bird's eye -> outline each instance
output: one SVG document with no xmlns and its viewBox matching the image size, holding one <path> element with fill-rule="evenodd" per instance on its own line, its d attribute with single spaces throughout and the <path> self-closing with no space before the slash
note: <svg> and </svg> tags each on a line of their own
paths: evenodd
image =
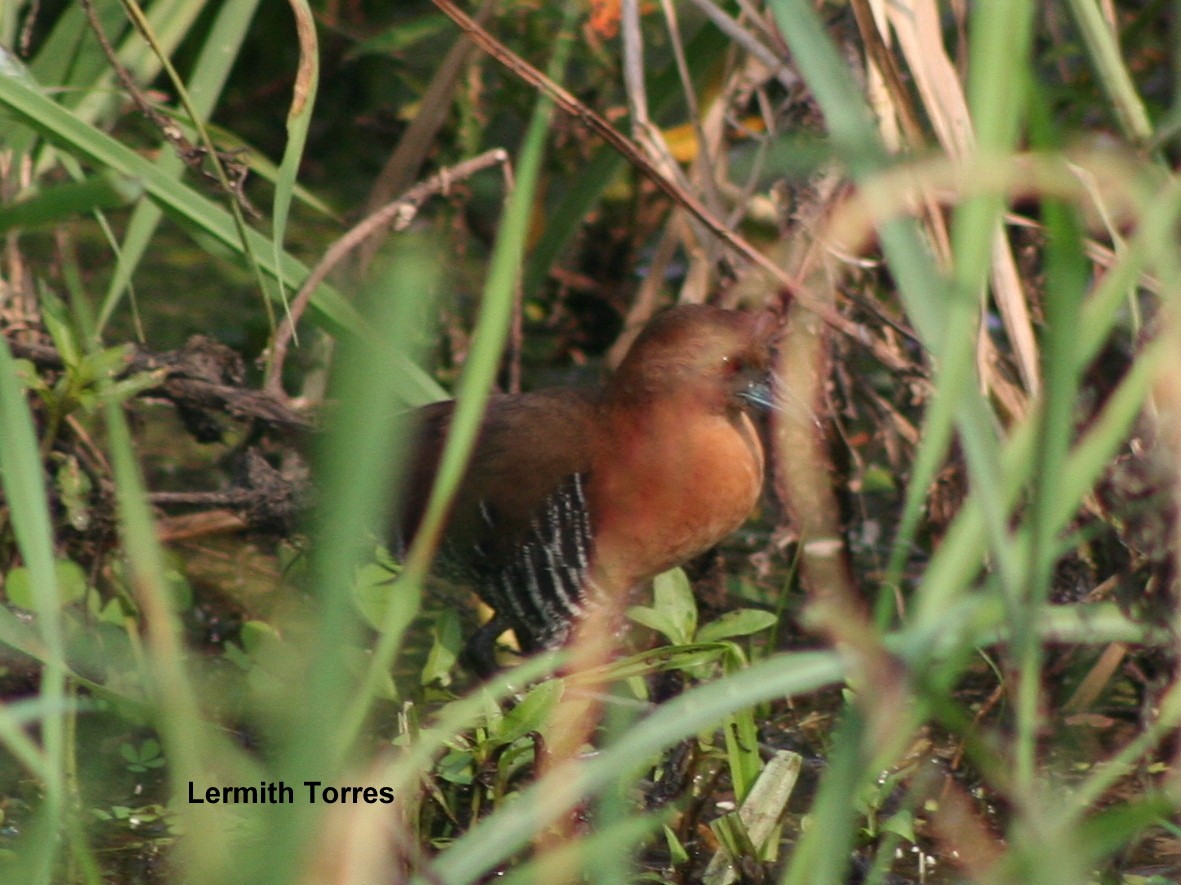
<svg viewBox="0 0 1181 885">
<path fill-rule="evenodd" d="M 723 373 L 727 376 L 737 375 L 745 370 L 745 362 L 741 357 L 737 356 L 724 355 L 722 358 L 722 365 Z"/>
</svg>

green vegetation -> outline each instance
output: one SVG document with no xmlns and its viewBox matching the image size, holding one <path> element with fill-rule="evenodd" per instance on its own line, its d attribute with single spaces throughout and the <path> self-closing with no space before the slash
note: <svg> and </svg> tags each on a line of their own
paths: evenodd
<svg viewBox="0 0 1181 885">
<path fill-rule="evenodd" d="M 1176 732 L 1181 361 L 1176 7 L 1152 2 L 1117 11 L 1099 1 L 882 4 L 793 0 L 640 4 L 481 3 L 494 46 L 468 47 L 440 3 L 89 2 L 0 6 L 0 577 L 0 882 L 78 882 L 665 881 L 1149 883 L 1181 877 Z M 619 334 L 663 302 L 706 299 L 781 310 L 788 324 L 777 368 L 788 400 L 770 422 L 775 502 L 711 566 L 666 574 L 633 610 L 630 647 L 602 671 L 561 675 L 562 654 L 539 655 L 479 685 L 455 663 L 474 616 L 429 574 L 433 550 L 420 543 L 395 565 L 381 548 L 404 441 L 406 408 L 454 391 L 460 401 L 427 524 L 442 519 L 491 389 L 610 359 Z M 606 700 L 593 754 L 551 769 L 541 762 L 562 699 L 590 691 Z M 351 224 L 410 192 L 375 240 L 340 240 Z"/>
</svg>

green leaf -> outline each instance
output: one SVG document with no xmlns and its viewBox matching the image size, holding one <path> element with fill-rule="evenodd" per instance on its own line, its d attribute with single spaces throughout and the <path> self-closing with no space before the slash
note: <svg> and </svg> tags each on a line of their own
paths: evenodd
<svg viewBox="0 0 1181 885">
<path fill-rule="evenodd" d="M 446 16 L 437 13 L 418 15 L 406 22 L 402 22 L 388 28 L 361 42 L 350 50 L 347 57 L 354 58 L 366 55 L 375 54 L 395 56 L 424 40 L 449 30 L 452 26 L 450 20 Z"/>
<path fill-rule="evenodd" d="M 875 464 L 867 467 L 863 472 L 861 478 L 863 492 L 867 494 L 891 492 L 897 489 L 898 485 L 895 475 L 883 467 Z"/>
<path fill-rule="evenodd" d="M 689 580 L 682 569 L 676 568 L 657 576 L 654 581 L 654 608 L 667 618 L 673 629 L 673 634 L 666 633 L 675 644 L 685 644 L 693 641 L 696 632 L 697 618 L 697 607 Z"/>
<path fill-rule="evenodd" d="M 127 614 L 120 600 L 116 598 L 109 599 L 104 604 L 96 593 L 89 597 L 90 603 L 88 607 L 100 622 L 122 628 L 127 620 Z"/>
<path fill-rule="evenodd" d="M 193 590 L 178 558 L 168 564 L 164 574 L 167 589 L 169 593 L 169 600 L 175 612 L 182 613 L 191 608 L 193 599 Z"/>
<path fill-rule="evenodd" d="M 133 773 L 145 773 L 150 769 L 163 767 L 165 763 L 159 743 L 154 739 L 148 738 L 138 748 L 129 743 L 120 744 L 120 752 L 126 762 L 126 768 Z"/>
<path fill-rule="evenodd" d="M 138 373 L 103 387 L 101 396 L 93 398 L 96 405 L 91 408 L 107 403 L 120 404 L 138 395 L 143 392 L 160 386 L 167 374 L 167 370 L 163 369 L 154 371 Z"/>
<path fill-rule="evenodd" d="M 162 755 L 162 748 L 158 740 L 154 738 L 146 738 L 139 748 L 140 761 L 150 767 L 161 767 L 165 761 Z"/>
<path fill-rule="evenodd" d="M 528 692 L 522 700 L 506 713 L 496 732 L 495 737 L 505 743 L 510 743 L 534 731 L 542 731 L 556 708 L 565 688 L 564 680 L 554 679 L 540 683 Z"/>
<path fill-rule="evenodd" d="M 714 833 L 726 854 L 732 859 L 757 857 L 758 853 L 745 824 L 738 811 L 732 811 L 710 822 L 709 826 Z M 706 881 L 711 881 L 707 876 Z"/>
<path fill-rule="evenodd" d="M 69 559 L 59 559 L 54 561 L 54 569 L 57 581 L 60 601 L 63 606 L 82 598 L 86 590 L 86 574 L 78 564 Z M 24 566 L 11 569 L 5 578 L 5 589 L 10 604 L 34 611 L 37 606 L 29 571 Z"/>
<path fill-rule="evenodd" d="M 26 359 L 13 359 L 14 376 L 23 389 L 42 394 L 47 393 L 50 387 L 40 375 L 34 363 Z"/>
<path fill-rule="evenodd" d="M 669 854 L 669 860 L 674 865 L 682 864 L 689 861 L 690 856 L 687 850 L 673 831 L 667 825 L 663 825 L 663 830 Z"/>
<path fill-rule="evenodd" d="M 914 829 L 914 820 L 912 812 L 908 810 L 901 810 L 890 817 L 880 825 L 881 832 L 894 833 L 912 844 L 916 842 L 916 835 Z"/>
<path fill-rule="evenodd" d="M 248 620 L 242 624 L 239 635 L 241 644 L 246 653 L 253 657 L 268 653 L 270 648 L 281 644 L 281 640 L 276 630 L 267 622 L 256 620 Z"/>
<path fill-rule="evenodd" d="M 435 622 L 432 632 L 434 640 L 420 678 L 421 684 L 426 685 L 436 682 L 446 685 L 450 683 L 450 674 L 456 662 L 463 643 L 462 630 L 457 610 L 449 608 L 443 610 Z"/>
<path fill-rule="evenodd" d="M 74 217 L 102 209 L 117 208 L 134 202 L 144 194 L 143 185 L 138 179 L 107 171 L 79 181 L 61 184 L 45 188 L 19 201 L 0 207 L 0 232 L 11 230 L 50 226 Z"/>
<path fill-rule="evenodd" d="M 61 502 L 66 511 L 67 522 L 77 531 L 85 531 L 91 524 L 90 497 L 93 487 L 89 474 L 82 468 L 77 458 L 73 455 L 64 455 L 59 457 L 59 463 L 54 478 Z"/>
<path fill-rule="evenodd" d="M 371 627 L 377 630 L 381 630 L 385 621 L 386 611 L 394 595 L 391 591 L 396 579 L 389 569 L 376 562 L 368 562 L 358 568 L 354 582 L 353 593 L 357 608 Z"/>
<path fill-rule="evenodd" d="M 76 375 L 78 383 L 82 385 L 91 385 L 97 382 L 111 379 L 124 369 L 132 350 L 132 346 L 128 344 L 96 350 L 87 354 L 77 361 Z"/>
<path fill-rule="evenodd" d="M 724 727 L 724 733 L 728 762 L 736 798 L 741 802 L 746 800 L 759 774 L 761 767 L 757 726 L 754 720 L 754 707 L 747 707 L 728 717 Z"/>
<path fill-rule="evenodd" d="M 673 646 L 671 645 L 632 655 L 614 662 L 604 669 L 611 680 L 625 679 L 673 669 L 690 670 L 715 662 L 733 649 L 730 645 L 715 643 Z"/>
<path fill-rule="evenodd" d="M 439 778 L 450 783 L 465 786 L 470 785 L 474 779 L 472 754 L 464 751 L 453 750 L 445 755 L 436 766 L 435 770 Z"/>
<path fill-rule="evenodd" d="M 677 627 L 666 614 L 650 607 L 644 606 L 632 606 L 627 611 L 627 617 L 633 621 L 651 629 L 661 634 L 672 644 L 679 644 Z"/>
<path fill-rule="evenodd" d="M 351 679 L 349 684 L 353 684 L 352 680 L 359 681 L 370 667 L 373 656 L 373 649 L 354 646 L 346 646 L 337 652 L 344 661 Z M 387 671 L 379 673 L 370 688 L 374 697 L 384 700 L 395 701 L 399 699 L 398 690 L 391 674 Z"/>
<path fill-rule="evenodd" d="M 60 356 L 68 371 L 80 363 L 83 353 L 75 334 L 72 318 L 64 302 L 52 290 L 42 286 L 39 295 L 39 303 L 46 329 L 49 333 Z"/>
<path fill-rule="evenodd" d="M 758 609 L 738 609 L 724 614 L 717 619 L 703 626 L 697 633 L 696 638 L 698 642 L 713 642 L 740 636 L 750 635 L 772 627 L 777 621 L 776 614 Z"/>
</svg>

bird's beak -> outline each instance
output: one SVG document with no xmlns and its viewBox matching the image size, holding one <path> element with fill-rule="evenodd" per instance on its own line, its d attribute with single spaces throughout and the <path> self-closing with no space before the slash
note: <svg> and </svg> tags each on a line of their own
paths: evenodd
<svg viewBox="0 0 1181 885">
<path fill-rule="evenodd" d="M 737 395 L 743 400 L 753 406 L 766 410 L 774 410 L 779 408 L 779 402 L 775 394 L 772 377 L 768 374 L 761 372 L 750 377 L 745 386 L 737 391 Z"/>
</svg>

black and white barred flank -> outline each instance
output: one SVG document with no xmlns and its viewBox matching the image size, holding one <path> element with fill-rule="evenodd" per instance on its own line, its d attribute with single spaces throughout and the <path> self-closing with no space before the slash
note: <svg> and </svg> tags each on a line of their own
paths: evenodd
<svg viewBox="0 0 1181 885">
<path fill-rule="evenodd" d="M 573 474 L 551 493 L 531 520 L 528 535 L 514 547 L 506 560 L 484 560 L 478 568 L 488 578 L 480 589 L 491 607 L 513 627 L 525 651 L 557 647 L 567 639 L 573 624 L 593 601 L 594 590 L 590 576 L 593 536 L 585 490 L 587 478 L 585 474 Z M 482 503 L 479 510 L 490 532 L 497 531 L 495 515 Z"/>
</svg>

